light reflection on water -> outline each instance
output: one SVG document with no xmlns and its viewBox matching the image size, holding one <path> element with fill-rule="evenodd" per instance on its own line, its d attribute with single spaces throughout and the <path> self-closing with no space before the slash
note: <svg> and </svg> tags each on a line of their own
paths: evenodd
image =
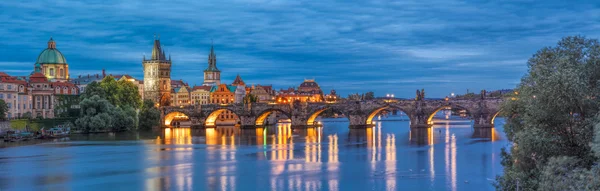
<svg viewBox="0 0 600 191">
<path fill-rule="evenodd" d="M 70 137 L 70 141 L 0 149 L 0 190 L 104 190 L 112 188 L 132 190 L 400 190 L 493 190 L 491 181 L 502 169 L 498 159 L 501 148 L 508 145 L 502 132 L 501 121 L 496 129 L 474 129 L 468 125 L 441 124 L 428 129 L 409 129 L 407 121 L 376 121 L 375 127 L 366 129 L 347 129 L 348 122 L 324 122 L 323 128 L 292 129 L 289 123 L 257 129 L 240 129 L 232 126 L 205 129 L 169 128 L 156 132 L 145 132 L 76 136 Z"/>
</svg>

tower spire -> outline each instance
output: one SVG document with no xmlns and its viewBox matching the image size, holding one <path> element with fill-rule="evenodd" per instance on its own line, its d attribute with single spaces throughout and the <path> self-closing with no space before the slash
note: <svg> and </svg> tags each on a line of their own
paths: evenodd
<svg viewBox="0 0 600 191">
<path fill-rule="evenodd" d="M 163 52 L 160 44 L 160 41 L 157 37 L 156 39 L 156 34 L 155 37 L 152 53 L 151 58 L 151 60 L 161 60 L 165 57 L 161 55 L 164 53 Z"/>
</svg>

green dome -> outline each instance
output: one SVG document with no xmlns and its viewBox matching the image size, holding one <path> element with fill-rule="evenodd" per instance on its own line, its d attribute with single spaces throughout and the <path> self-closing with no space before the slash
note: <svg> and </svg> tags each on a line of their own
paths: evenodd
<svg viewBox="0 0 600 191">
<path fill-rule="evenodd" d="M 55 41 L 51 38 L 48 42 L 48 48 L 41 52 L 37 59 L 36 66 L 40 64 L 67 64 L 67 62 L 65 58 L 62 54 L 57 48 L 56 50 L 56 45 Z"/>
<path fill-rule="evenodd" d="M 54 48 L 48 48 L 41 52 L 39 56 L 38 57 L 36 64 L 66 64 L 67 62 L 65 58 L 60 51 Z"/>
</svg>

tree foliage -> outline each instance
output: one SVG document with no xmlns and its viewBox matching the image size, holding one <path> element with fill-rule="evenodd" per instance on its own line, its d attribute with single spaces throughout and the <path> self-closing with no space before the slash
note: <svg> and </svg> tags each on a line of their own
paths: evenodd
<svg viewBox="0 0 600 191">
<path fill-rule="evenodd" d="M 129 130 L 135 128 L 135 112 L 132 107 L 123 109 L 119 107 L 115 107 L 107 100 L 96 95 L 89 98 L 87 98 L 80 102 L 81 111 L 81 115 L 75 122 L 75 126 L 79 129 L 85 132 L 117 131 Z"/>
<path fill-rule="evenodd" d="M 139 94 L 139 91 L 137 86 L 131 82 L 125 80 L 121 80 L 117 81 L 111 76 L 106 76 L 100 83 L 96 82 L 92 82 L 86 86 L 86 90 L 84 92 L 81 96 L 81 100 L 88 98 L 90 98 L 96 95 L 100 97 L 109 101 L 112 105 L 122 107 L 131 107 L 135 109 L 140 108 L 142 100 Z"/>
<path fill-rule="evenodd" d="M 503 152 L 504 175 L 498 178 L 497 188 L 501 190 L 514 190 L 518 181 L 521 190 L 535 190 L 573 188 L 579 180 L 571 179 L 575 177 L 586 176 L 586 173 L 593 173 L 588 170 L 597 168 L 594 164 L 597 159 L 592 152 L 590 144 L 593 137 L 593 127 L 598 121 L 596 117 L 598 113 L 600 87 L 598 83 L 600 79 L 600 46 L 597 40 L 588 39 L 581 37 L 566 37 L 559 42 L 557 46 L 544 48 L 538 51 L 528 62 L 529 71 L 522 79 L 516 90 L 517 94 L 503 105 L 503 115 L 508 117 L 504 128 L 508 137 L 514 144 L 510 152 Z M 552 174 L 560 174 L 560 178 L 569 179 L 562 182 L 560 187 L 556 187 Z M 567 169 L 559 169 L 560 165 L 567 165 Z"/>
<path fill-rule="evenodd" d="M 155 103 L 151 100 L 144 100 L 142 107 L 139 114 L 139 128 L 142 129 L 150 129 L 155 126 L 159 124 L 160 118 L 160 112 L 155 106 L 154 108 Z"/>
<path fill-rule="evenodd" d="M 374 92 L 370 91 L 364 94 L 364 100 L 371 100 L 375 99 L 375 96 Z"/>
<path fill-rule="evenodd" d="M 3 121 L 7 119 L 8 106 L 7 105 L 4 100 L 0 99 L 0 121 Z"/>
</svg>

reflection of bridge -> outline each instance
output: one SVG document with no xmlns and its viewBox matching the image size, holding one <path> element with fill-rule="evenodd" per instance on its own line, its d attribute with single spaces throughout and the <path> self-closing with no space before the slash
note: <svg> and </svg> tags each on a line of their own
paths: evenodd
<svg viewBox="0 0 600 191">
<path fill-rule="evenodd" d="M 161 107 L 162 124 L 166 125 L 170 125 L 172 121 L 180 119 L 190 119 L 193 125 L 208 127 L 216 126 L 217 117 L 224 111 L 230 110 L 238 116 L 242 127 L 247 128 L 253 128 L 262 126 L 266 118 L 275 111 L 291 119 L 292 127 L 297 128 L 317 126 L 316 119 L 323 112 L 327 110 L 332 110 L 338 113 L 344 114 L 350 120 L 350 128 L 365 128 L 373 125 L 372 119 L 380 112 L 386 110 L 399 110 L 404 112 L 410 119 L 410 124 L 411 128 L 428 128 L 433 124 L 432 119 L 436 112 L 443 109 L 458 108 L 466 110 L 474 121 L 474 127 L 493 127 L 493 121 L 500 109 L 501 98 L 487 98 L 483 99 L 451 99 L 447 100 L 441 99 L 417 100 L 387 99 L 378 99 L 367 101 L 349 101 L 334 103 L 310 103 L 276 104 L 257 103 L 247 104 L 235 104 L 223 105 L 211 104 L 198 106 L 178 107 Z"/>
</svg>

